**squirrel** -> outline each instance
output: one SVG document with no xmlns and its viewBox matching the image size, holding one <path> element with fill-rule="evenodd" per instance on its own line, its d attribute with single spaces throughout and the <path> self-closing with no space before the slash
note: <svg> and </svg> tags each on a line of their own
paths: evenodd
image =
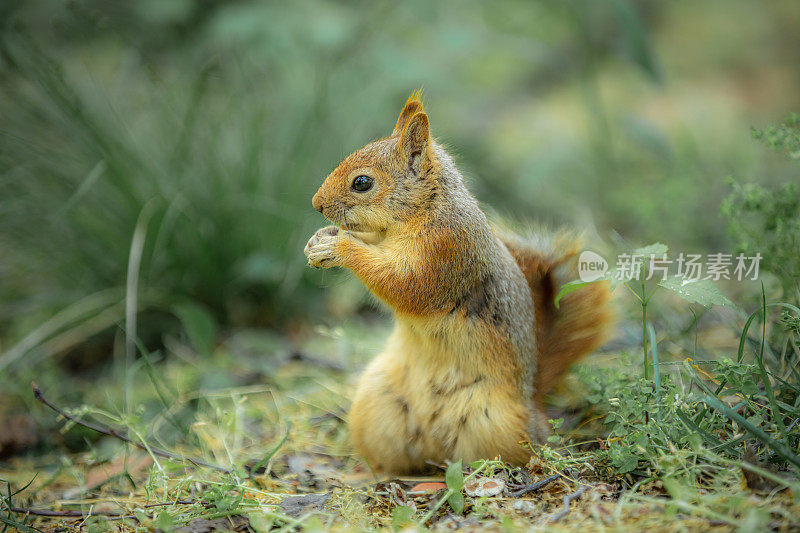
<svg viewBox="0 0 800 533">
<path fill-rule="evenodd" d="M 450 155 L 432 136 L 419 91 L 409 97 L 390 136 L 372 142 L 345 158 L 327 178 L 313 197 L 312 206 L 335 224 L 316 231 L 304 249 L 310 266 L 319 268 L 342 267 L 351 270 L 376 297 L 392 309 L 396 323 L 383 351 L 371 361 L 359 379 L 348 419 L 353 445 L 375 470 L 399 474 L 426 471 L 428 462 L 500 457 L 509 464 L 524 465 L 531 455 L 520 441 L 544 441 L 549 434 L 541 400 L 572 364 L 606 340 L 612 320 L 608 288 L 597 282 L 565 295 L 557 309 L 553 300 L 559 285 L 574 279 L 574 260 L 581 243 L 568 233 L 542 234 L 530 239 L 503 232 L 492 225 L 466 186 Z"/>
</svg>

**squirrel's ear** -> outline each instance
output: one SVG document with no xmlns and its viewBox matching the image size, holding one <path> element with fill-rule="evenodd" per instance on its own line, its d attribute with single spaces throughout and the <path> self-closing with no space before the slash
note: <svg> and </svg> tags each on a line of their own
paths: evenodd
<svg viewBox="0 0 800 533">
<path fill-rule="evenodd" d="M 411 117 L 402 133 L 400 144 L 400 149 L 402 154 L 411 159 L 420 159 L 419 156 L 425 154 L 428 146 L 430 134 L 428 117 L 426 113 L 422 112 L 418 112 Z"/>
<path fill-rule="evenodd" d="M 392 135 L 400 135 L 405 129 L 410 120 L 416 113 L 423 112 L 423 107 L 420 101 L 416 99 L 409 98 L 399 116 L 394 130 Z"/>
</svg>

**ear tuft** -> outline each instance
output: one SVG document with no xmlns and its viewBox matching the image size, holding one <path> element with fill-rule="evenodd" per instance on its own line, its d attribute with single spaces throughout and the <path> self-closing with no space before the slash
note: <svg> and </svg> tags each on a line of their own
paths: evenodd
<svg viewBox="0 0 800 533">
<path fill-rule="evenodd" d="M 423 112 L 417 112 L 411 117 L 402 133 L 400 144 L 401 151 L 408 157 L 424 154 L 426 151 L 430 135 L 429 123 L 427 114 Z"/>
<path fill-rule="evenodd" d="M 422 105 L 423 89 L 421 88 L 412 93 L 407 99 L 406 104 L 416 101 L 420 104 L 420 108 Z"/>
<path fill-rule="evenodd" d="M 405 105 L 399 116 L 394 130 L 392 135 L 400 135 L 403 131 L 412 117 L 417 113 L 424 112 L 422 101 L 422 89 L 419 89 L 410 95 L 406 101 Z"/>
</svg>

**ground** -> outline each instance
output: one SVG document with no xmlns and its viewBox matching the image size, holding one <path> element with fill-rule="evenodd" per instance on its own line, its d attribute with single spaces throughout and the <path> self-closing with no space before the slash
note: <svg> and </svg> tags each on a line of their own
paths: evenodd
<svg viewBox="0 0 800 533">
<path fill-rule="evenodd" d="M 559 428 L 548 446 L 520 443 L 531 451 L 528 466 L 514 470 L 495 457 L 469 465 L 433 465 L 429 476 L 397 478 L 376 473 L 350 449 L 345 419 L 355 376 L 389 331 L 387 322 L 372 318 L 331 329 L 319 328 L 299 345 L 274 334 L 255 330 L 229 333 L 210 357 L 200 357 L 185 339 L 167 339 L 166 357 L 156 352 L 140 359 L 129 382 L 129 415 L 125 415 L 125 387 L 109 375 L 75 374 L 57 381 L 45 374 L 39 386 L 45 400 L 74 418 L 91 422 L 147 444 L 147 451 L 67 421 L 42 403 L 30 400 L 28 416 L 6 415 L 5 431 L 30 440 L 0 463 L 0 478 L 8 482 L 1 519 L 9 525 L 50 531 L 142 528 L 197 532 L 218 529 L 255 530 L 348 530 L 417 528 L 479 530 L 611 530 L 698 531 L 765 528 L 789 531 L 800 527 L 798 493 L 779 483 L 785 474 L 766 471 L 776 482 L 743 469 L 734 461 L 703 464 L 691 450 L 671 449 L 650 465 L 641 462 L 624 474 L 605 451 L 613 444 L 600 403 L 592 405 L 585 400 L 591 391 L 584 378 L 606 368 L 619 368 L 622 354 L 635 344 L 632 328 L 622 327 L 615 341 L 580 365 L 550 400 L 549 414 Z M 736 339 L 713 319 L 704 330 L 705 348 L 733 346 Z M 80 403 L 74 403 L 76 389 L 88 391 Z M 217 467 L 193 465 L 191 458 L 198 458 Z M 693 468 L 692 476 L 665 474 Z M 37 516 L 29 510 L 69 516 Z M 159 456 L 161 449 L 177 458 Z"/>
</svg>

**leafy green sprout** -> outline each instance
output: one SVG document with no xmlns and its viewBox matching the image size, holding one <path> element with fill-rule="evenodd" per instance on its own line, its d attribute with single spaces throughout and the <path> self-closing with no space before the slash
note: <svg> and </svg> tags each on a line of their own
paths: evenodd
<svg viewBox="0 0 800 533">
<path fill-rule="evenodd" d="M 677 276 L 666 278 L 650 287 L 645 281 L 653 260 L 666 257 L 667 247 L 659 243 L 635 250 L 631 254 L 651 259 L 640 266 L 639 279 L 626 281 L 613 270 L 593 282 L 576 281 L 566 284 L 556 297 L 556 305 L 563 296 L 590 283 L 603 281 L 610 282 L 612 291 L 623 284 L 641 305 L 642 314 L 643 378 L 638 380 L 629 376 L 618 376 L 611 381 L 614 388 L 593 396 L 598 401 L 605 397 L 614 406 L 608 413 L 605 422 L 610 428 L 608 457 L 621 474 L 635 470 L 643 459 L 650 465 L 642 474 L 660 471 L 659 480 L 674 467 L 668 466 L 674 454 L 688 447 L 698 460 L 718 463 L 719 453 L 736 454 L 736 449 L 751 439 L 773 453 L 775 459 L 797 467 L 800 461 L 791 443 L 800 439 L 797 429 L 786 425 L 784 417 L 800 415 L 800 388 L 786 379 L 800 380 L 800 373 L 790 366 L 791 378 L 785 379 L 767 369 L 764 363 L 766 339 L 766 319 L 768 307 L 783 310 L 783 321 L 789 331 L 793 330 L 793 314 L 800 316 L 800 307 L 785 303 L 767 304 L 762 288 L 762 305 L 749 316 L 742 331 L 736 360 L 706 361 L 685 360 L 681 365 L 689 380 L 689 387 L 679 387 L 669 379 L 662 384 L 658 366 L 677 363 L 659 362 L 655 331 L 647 319 L 648 304 L 659 289 L 668 289 L 690 302 L 705 306 L 733 304 L 709 281 L 689 281 Z M 752 365 L 743 363 L 749 331 L 758 315 L 762 317 L 761 340 Z M 717 376 L 712 375 L 700 369 L 700 363 L 716 364 Z M 720 399 L 721 396 L 739 398 L 740 402 L 732 407 Z M 740 459 L 741 468 L 747 470 L 752 464 Z M 691 393 L 694 386 L 700 388 L 700 393 Z M 716 388 L 706 384 L 704 379 L 716 384 Z M 652 364 L 653 374 L 647 372 Z M 652 352 L 652 362 L 647 359 Z"/>
<path fill-rule="evenodd" d="M 648 305 L 653 297 L 660 288 L 668 289 L 690 303 L 697 303 L 707 307 L 714 305 L 735 306 L 721 291 L 708 280 L 687 279 L 680 275 L 664 278 L 651 288 L 646 284 L 652 263 L 666 260 L 668 249 L 665 244 L 655 243 L 632 251 L 631 256 L 644 259 L 638 266 L 639 271 L 635 279 L 626 279 L 619 269 L 613 269 L 591 281 L 574 280 L 562 286 L 554 301 L 556 308 L 564 296 L 592 283 L 609 281 L 612 293 L 620 284 L 627 288 L 641 306 L 642 341 L 643 349 L 642 372 L 645 379 L 649 379 L 648 338 L 650 337 L 653 354 L 653 374 L 658 389 L 658 364 L 654 330 L 647 320 Z"/>
<path fill-rule="evenodd" d="M 463 513 L 465 504 L 464 497 L 462 491 L 466 482 L 473 478 L 479 473 L 485 469 L 489 462 L 485 460 L 473 462 L 470 466 L 474 469 L 468 476 L 463 477 L 463 471 L 462 460 L 450 464 L 447 469 L 445 475 L 445 482 L 447 489 L 440 500 L 431 508 L 427 512 L 419 522 L 420 528 L 447 502 L 455 513 L 459 515 Z"/>
</svg>

